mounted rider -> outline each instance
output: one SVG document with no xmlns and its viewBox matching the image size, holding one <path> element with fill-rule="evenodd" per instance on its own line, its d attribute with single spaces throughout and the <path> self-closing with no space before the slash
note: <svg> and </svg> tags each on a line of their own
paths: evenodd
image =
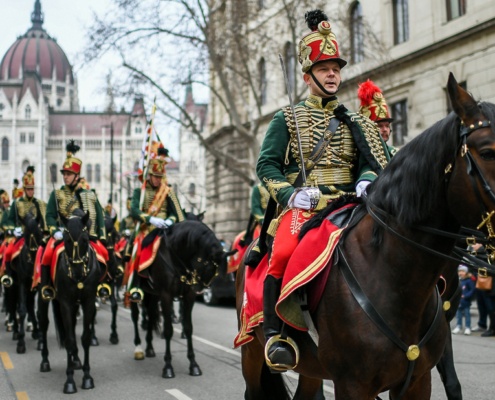
<svg viewBox="0 0 495 400">
<path fill-rule="evenodd" d="M 65 184 L 58 189 L 54 189 L 50 195 L 47 206 L 46 221 L 51 236 L 45 248 L 43 256 L 38 255 L 37 260 L 41 258 L 41 295 L 44 301 L 52 300 L 56 294 L 50 275 L 55 248 L 64 240 L 59 220 L 59 213 L 68 219 L 77 208 L 89 213 L 91 224 L 89 232 L 91 245 L 101 260 L 108 261 L 108 254 L 104 245 L 106 238 L 103 210 L 94 191 L 87 189 L 87 183 L 80 176 L 82 165 L 82 160 L 74 156 L 80 147 L 71 139 L 66 147 L 67 156 L 60 171 Z M 110 287 L 106 284 L 99 284 L 98 291 L 98 297 L 108 297 L 111 293 Z"/>
<path fill-rule="evenodd" d="M 309 96 L 294 107 L 295 117 L 290 105 L 276 113 L 267 130 L 261 149 L 256 168 L 258 177 L 270 194 L 272 202 L 276 202 L 277 207 L 268 206 L 267 210 L 277 210 L 280 214 L 272 220 L 267 232 L 274 239 L 263 289 L 263 329 L 266 340 L 265 357 L 268 365 L 272 371 L 280 372 L 295 368 L 298 353 L 297 346 L 292 339 L 281 335 L 282 324 L 274 308 L 280 295 L 282 280 L 289 259 L 298 243 L 298 234 L 303 223 L 310 219 L 331 202 L 345 195 L 364 195 L 367 186 L 387 164 L 389 156 L 375 123 L 355 113 L 350 112 L 338 101 L 336 94 L 341 83 L 340 71 L 348 63 L 340 57 L 338 44 L 327 17 L 321 10 L 306 12 L 305 19 L 311 31 L 299 42 L 298 53 L 305 83 L 309 89 Z M 303 163 L 308 176 L 301 172 Z M 264 219 L 272 219 L 267 214 Z M 260 241 L 260 248 L 265 244 Z"/>
<path fill-rule="evenodd" d="M 24 222 L 25 217 L 29 213 L 36 219 L 40 219 L 40 226 L 43 232 L 48 235 L 47 225 L 45 220 L 46 208 L 46 202 L 34 197 L 35 187 L 35 181 L 34 174 L 35 170 L 34 166 L 28 166 L 22 179 L 23 183 L 23 196 L 14 200 L 10 208 L 7 222 L 5 226 L 6 231 L 11 231 L 16 240 L 11 241 L 5 251 L 3 260 L 5 263 L 6 275 L 11 276 L 11 263 L 14 258 L 19 255 L 21 249 L 24 244 L 24 240 L 23 233 L 25 229 Z"/>
<path fill-rule="evenodd" d="M 386 144 L 390 138 L 392 131 L 391 123 L 395 120 L 391 116 L 389 107 L 381 90 L 374 82 L 368 79 L 367 81 L 359 85 L 357 93 L 360 103 L 359 113 L 367 117 L 376 123 L 380 131 L 380 135 Z M 395 147 L 387 144 L 388 150 L 391 156 L 394 156 L 397 151 Z"/>
<path fill-rule="evenodd" d="M 130 262 L 130 274 L 133 274 L 132 285 L 129 291 L 130 297 L 130 301 L 140 303 L 144 297 L 144 293 L 140 287 L 142 276 L 147 274 L 142 272 L 151 265 L 153 259 L 143 255 L 143 249 L 148 246 L 142 243 L 144 239 L 149 237 L 149 246 L 158 246 L 160 241 L 159 230 L 170 228 L 175 223 L 185 220 L 183 210 L 173 189 L 168 184 L 166 176 L 166 167 L 168 154 L 168 150 L 162 147 L 158 149 L 158 156 L 149 160 L 149 168 L 144 190 L 144 200 L 141 205 L 141 196 L 142 188 L 136 188 L 133 193 L 131 204 L 131 215 L 135 220 L 139 222 L 139 230 L 134 241 L 135 253 Z"/>
</svg>

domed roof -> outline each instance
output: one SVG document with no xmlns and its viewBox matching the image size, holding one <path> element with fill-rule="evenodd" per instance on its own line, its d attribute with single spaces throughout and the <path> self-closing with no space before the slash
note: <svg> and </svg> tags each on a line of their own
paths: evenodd
<svg viewBox="0 0 495 400">
<path fill-rule="evenodd" d="M 47 79 L 51 81 L 55 70 L 55 80 L 61 82 L 65 82 L 68 74 L 71 85 L 74 80 L 71 66 L 64 52 L 54 39 L 50 37 L 42 27 L 43 23 L 43 16 L 40 1 L 36 0 L 34 10 L 31 16 L 32 26 L 24 35 L 19 37 L 9 49 L 3 58 L 0 64 L 0 81 L 23 79 L 24 72 L 29 71 L 37 72 L 43 80 Z"/>
</svg>

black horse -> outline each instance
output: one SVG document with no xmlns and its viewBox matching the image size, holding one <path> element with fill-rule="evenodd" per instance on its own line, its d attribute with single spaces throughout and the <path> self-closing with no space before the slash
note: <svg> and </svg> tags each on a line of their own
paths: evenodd
<svg viewBox="0 0 495 400">
<path fill-rule="evenodd" d="M 141 286 L 145 293 L 143 304 L 147 309 L 149 322 L 146 338 L 146 357 L 155 357 L 152 341 L 152 330 L 157 327 L 159 321 L 158 302 L 160 303 L 164 324 L 164 336 L 166 344 L 162 377 L 171 379 L 175 376 L 171 361 L 170 341 L 173 335 L 173 326 L 172 307 L 174 298 L 180 298 L 182 303 L 182 324 L 183 332 L 187 341 L 187 356 L 190 362 L 189 373 L 193 376 L 198 376 L 203 373 L 196 362 L 192 339 L 193 326 L 192 321 L 192 311 L 197 292 L 209 286 L 218 273 L 225 274 L 226 270 L 226 261 L 229 254 L 225 252 L 221 243 L 210 228 L 198 221 L 188 220 L 176 224 L 165 230 L 156 230 L 157 234 L 161 236 L 161 241 L 155 260 L 148 269 L 149 278 L 141 280 Z M 131 313 L 135 329 L 135 359 L 141 359 L 145 358 L 140 346 L 141 342 L 138 329 L 138 306 L 133 302 Z"/>
<path fill-rule="evenodd" d="M 55 282 L 56 297 L 52 302 L 57 336 L 60 345 L 65 347 L 67 354 L 67 367 L 66 371 L 67 379 L 64 385 L 63 393 L 69 394 L 77 392 L 74 376 L 74 370 L 83 368 L 83 374 L 82 389 L 94 389 L 94 381 L 90 374 L 89 353 L 91 338 L 91 326 L 94 321 L 96 310 L 96 294 L 98 285 L 105 271 L 98 262 L 95 252 L 90 246 L 89 235 L 90 220 L 89 214 L 77 209 L 70 218 L 60 217 L 65 228 L 63 233 L 64 251 L 60 254 L 57 262 Z M 40 301 L 40 305 L 44 304 L 44 310 L 40 314 L 40 326 L 43 332 L 42 362 L 40 368 L 41 372 L 51 371 L 48 356 L 48 349 L 46 345 L 46 332 L 48 325 L 47 303 Z M 76 317 L 80 305 L 83 312 L 83 331 L 81 339 L 84 352 L 84 362 L 82 366 L 78 354 L 78 350 L 75 333 Z"/>
</svg>

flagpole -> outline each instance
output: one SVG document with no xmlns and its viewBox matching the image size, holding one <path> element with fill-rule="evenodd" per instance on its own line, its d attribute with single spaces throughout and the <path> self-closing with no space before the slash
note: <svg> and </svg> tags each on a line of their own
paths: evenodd
<svg viewBox="0 0 495 400">
<path fill-rule="evenodd" d="M 143 205 L 145 197 L 146 184 L 149 168 L 151 152 L 152 145 L 153 129 L 154 121 L 156 110 L 156 96 L 153 103 L 149 125 L 147 131 L 147 151 L 144 157 L 143 172 L 141 189 L 139 205 L 139 209 L 142 210 Z M 131 265 L 133 266 L 135 261 L 137 250 L 138 245 L 136 240 L 134 240 L 131 258 Z M 137 273 L 139 271 L 131 271 L 134 272 L 130 274 L 128 283 L 127 288 L 131 287 L 133 279 L 134 273 Z M 135 232 L 134 239 L 139 232 L 141 221 L 137 221 L 135 228 Z"/>
</svg>

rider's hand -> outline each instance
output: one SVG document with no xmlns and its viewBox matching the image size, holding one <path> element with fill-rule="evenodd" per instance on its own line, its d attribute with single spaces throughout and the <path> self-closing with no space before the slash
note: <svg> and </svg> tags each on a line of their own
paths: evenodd
<svg viewBox="0 0 495 400">
<path fill-rule="evenodd" d="M 150 217 L 149 221 L 150 223 L 151 224 L 160 229 L 164 229 L 168 226 L 167 225 L 164 219 L 156 217 Z"/>
<path fill-rule="evenodd" d="M 288 206 L 292 208 L 297 208 L 307 210 L 314 209 L 318 203 L 318 200 L 321 194 L 317 188 L 310 187 L 306 188 L 302 187 L 304 188 L 297 189 L 292 195 L 288 202 Z"/>
<path fill-rule="evenodd" d="M 54 232 L 53 237 L 56 241 L 59 241 L 63 239 L 63 235 L 61 231 L 58 230 Z"/>
<path fill-rule="evenodd" d="M 371 182 L 367 180 L 362 180 L 364 181 L 360 181 L 356 186 L 356 193 L 357 197 L 362 197 L 366 196 L 366 189 L 367 187 Z"/>
<path fill-rule="evenodd" d="M 22 236 L 23 234 L 22 227 L 15 227 L 15 229 L 13 231 L 13 235 L 17 238 L 23 237 Z"/>
<path fill-rule="evenodd" d="M 164 222 L 168 228 L 169 227 L 172 226 L 174 222 L 169 218 L 167 218 Z"/>
</svg>

